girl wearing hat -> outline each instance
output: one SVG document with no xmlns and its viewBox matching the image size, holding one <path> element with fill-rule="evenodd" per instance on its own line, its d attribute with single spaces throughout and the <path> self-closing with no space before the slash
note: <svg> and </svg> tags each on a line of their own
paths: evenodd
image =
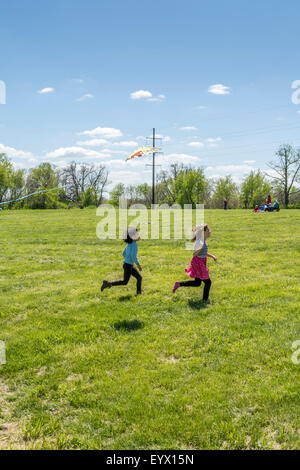
<svg viewBox="0 0 300 470">
<path fill-rule="evenodd" d="M 202 282 L 204 283 L 203 300 L 205 302 L 209 302 L 209 294 L 211 285 L 211 281 L 209 275 L 209 270 L 207 267 L 207 257 L 214 259 L 215 262 L 218 259 L 213 255 L 208 253 L 208 247 L 206 241 L 210 236 L 211 232 L 207 224 L 203 224 L 196 227 L 193 231 L 192 237 L 191 241 L 196 241 L 193 256 L 190 267 L 184 271 L 195 280 L 180 282 L 176 282 L 173 288 L 173 292 L 174 294 L 179 287 L 189 287 L 191 286 L 196 287 L 200 286 Z"/>
<path fill-rule="evenodd" d="M 138 248 L 137 243 L 140 239 L 140 234 L 135 228 L 129 227 L 124 236 L 124 242 L 127 244 L 123 252 L 124 264 L 123 263 L 124 275 L 124 279 L 119 281 L 109 282 L 106 280 L 104 280 L 101 288 L 101 293 L 105 289 L 114 286 L 120 286 L 127 285 L 130 279 L 131 275 L 137 279 L 137 293 L 138 295 L 142 293 L 142 277 L 137 270 L 141 271 L 143 270 L 139 263 L 137 256 Z M 138 268 L 138 270 L 133 265 L 136 264 Z"/>
</svg>

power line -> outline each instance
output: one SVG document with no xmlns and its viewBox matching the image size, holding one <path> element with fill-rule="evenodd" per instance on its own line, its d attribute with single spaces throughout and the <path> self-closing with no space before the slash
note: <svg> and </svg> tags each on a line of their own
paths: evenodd
<svg viewBox="0 0 300 470">
<path fill-rule="evenodd" d="M 268 110 L 282 108 L 290 108 L 292 104 L 287 104 L 289 105 L 284 105 L 276 106 L 278 105 L 268 106 L 263 106 L 259 107 L 254 111 L 249 111 L 242 114 L 244 115 L 251 115 L 261 113 L 262 110 Z M 240 116 L 231 114 L 232 115 L 224 115 L 211 118 L 206 118 L 201 121 L 197 121 L 196 125 L 201 124 L 202 124 L 208 121 L 212 121 L 224 119 L 239 118 L 239 117 Z"/>
</svg>

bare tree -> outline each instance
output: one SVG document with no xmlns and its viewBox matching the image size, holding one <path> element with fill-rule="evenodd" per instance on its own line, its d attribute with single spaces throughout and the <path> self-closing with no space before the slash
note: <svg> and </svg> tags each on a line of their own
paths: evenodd
<svg viewBox="0 0 300 470">
<path fill-rule="evenodd" d="M 296 192 L 299 192 L 300 190 L 294 191 L 293 186 L 295 182 L 299 179 L 300 173 L 300 149 L 296 150 L 290 145 L 285 144 L 285 145 L 280 146 L 279 150 L 276 152 L 277 160 L 268 163 L 269 168 L 271 168 L 275 173 L 275 175 L 267 175 L 273 179 L 274 185 L 282 191 L 284 196 L 284 203 L 287 208 L 289 202 L 290 196 Z"/>
<path fill-rule="evenodd" d="M 108 183 L 108 173 L 105 167 L 106 166 L 101 165 L 101 166 L 93 168 L 93 171 L 89 173 L 88 179 L 89 183 L 89 187 L 94 188 L 95 192 L 97 196 L 97 206 L 98 206 L 102 203 L 103 199 L 103 194 Z"/>
<path fill-rule="evenodd" d="M 62 185 L 66 193 L 67 199 L 75 203 L 79 203 L 84 192 L 88 189 L 94 189 L 97 199 L 97 205 L 101 205 L 103 198 L 103 194 L 108 183 L 108 173 L 105 166 L 101 165 L 97 167 L 93 165 L 83 164 L 77 164 L 76 162 L 72 162 L 69 166 L 61 170 L 60 176 Z"/>
</svg>

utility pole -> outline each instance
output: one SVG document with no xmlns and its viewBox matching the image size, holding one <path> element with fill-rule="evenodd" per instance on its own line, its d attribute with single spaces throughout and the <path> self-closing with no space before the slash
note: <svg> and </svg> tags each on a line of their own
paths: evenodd
<svg viewBox="0 0 300 470">
<path fill-rule="evenodd" d="M 146 144 L 147 146 L 151 146 L 150 141 L 152 144 L 152 150 L 153 148 L 152 155 L 152 164 L 146 165 L 147 166 L 152 166 L 152 205 L 154 205 L 156 200 L 155 193 L 156 173 L 156 158 L 155 158 L 157 153 L 161 154 L 161 148 L 156 148 L 156 145 L 157 141 L 162 142 L 162 137 L 157 137 L 156 134 L 156 130 L 157 129 L 153 128 L 153 132 L 151 138 L 150 136 L 145 138 Z"/>
<path fill-rule="evenodd" d="M 155 203 L 155 152 L 156 151 L 153 151 L 153 156 L 152 171 L 153 169 L 152 178 L 152 205 L 156 204 Z M 152 142 L 153 149 L 155 150 L 155 132 L 155 128 L 153 128 L 153 135 Z"/>
</svg>

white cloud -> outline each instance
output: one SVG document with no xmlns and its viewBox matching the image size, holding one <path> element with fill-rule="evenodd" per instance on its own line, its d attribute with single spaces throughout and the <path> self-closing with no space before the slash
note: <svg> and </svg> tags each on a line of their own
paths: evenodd
<svg viewBox="0 0 300 470">
<path fill-rule="evenodd" d="M 27 161 L 32 163 L 37 161 L 34 156 L 31 152 L 24 151 L 22 150 L 18 150 L 12 147 L 6 146 L 5 145 L 0 143 L 0 153 L 5 153 L 9 159 L 23 159 Z"/>
<path fill-rule="evenodd" d="M 191 142 L 187 145 L 190 147 L 193 147 L 200 148 L 204 147 L 204 143 L 199 141 L 193 141 L 195 142 Z"/>
<path fill-rule="evenodd" d="M 231 172 L 247 172 L 249 169 L 249 167 L 251 172 L 252 167 L 246 164 L 238 164 L 236 165 L 232 164 L 230 165 L 222 165 L 210 166 L 206 167 L 206 170 L 209 171 L 216 170 L 224 172 L 227 172 L 228 175 Z"/>
<path fill-rule="evenodd" d="M 136 100 L 144 99 L 151 102 L 161 102 L 165 100 L 166 98 L 167 97 L 163 94 L 159 94 L 158 96 L 154 97 L 152 93 L 150 91 L 146 90 L 139 90 L 131 93 L 130 96 L 131 99 Z"/>
<path fill-rule="evenodd" d="M 94 95 L 90 94 L 84 94 L 84 95 L 77 99 L 75 100 L 78 102 L 84 101 L 90 99 L 94 98 Z"/>
<path fill-rule="evenodd" d="M 123 147 L 137 147 L 138 145 L 139 144 L 135 141 L 119 141 L 121 142 L 116 142 L 112 145 Z"/>
<path fill-rule="evenodd" d="M 172 154 L 167 154 L 161 157 L 160 162 L 163 164 L 180 163 L 189 164 L 197 163 L 199 164 L 201 160 L 197 157 L 188 154 L 178 153 L 170 153 Z"/>
<path fill-rule="evenodd" d="M 37 91 L 38 94 L 47 94 L 52 93 L 54 92 L 54 88 L 48 87 L 49 88 L 44 88 L 40 90 Z"/>
<path fill-rule="evenodd" d="M 96 147 L 109 144 L 109 141 L 105 139 L 92 139 L 90 140 L 84 141 L 80 141 L 76 142 L 76 145 L 83 146 L 91 146 Z"/>
<path fill-rule="evenodd" d="M 180 130 L 185 131 L 195 131 L 198 129 L 194 126 L 183 126 L 185 127 L 181 127 Z"/>
<path fill-rule="evenodd" d="M 209 138 L 205 139 L 205 142 L 210 143 L 214 143 L 222 141 L 222 138 L 220 137 L 216 137 L 218 138 Z"/>
<path fill-rule="evenodd" d="M 166 98 L 166 96 L 162 94 L 161 94 L 156 97 L 149 98 L 148 101 L 155 102 L 161 102 L 165 100 Z"/>
<path fill-rule="evenodd" d="M 111 148 L 107 149 L 106 148 L 100 151 L 102 152 L 112 154 L 124 155 L 128 155 L 128 151 L 124 150 L 126 151 L 119 149 L 115 149 L 115 150 Z"/>
<path fill-rule="evenodd" d="M 263 172 L 269 181 L 272 180 L 273 177 L 278 177 L 278 172 L 277 174 L 276 170 L 268 169 L 267 170 L 263 170 Z"/>
<path fill-rule="evenodd" d="M 115 184 L 121 182 L 127 184 L 129 181 L 132 185 L 133 184 L 141 183 L 141 174 L 138 172 L 127 170 L 120 170 L 118 171 L 111 171 L 109 174 L 109 179 Z"/>
<path fill-rule="evenodd" d="M 208 138 L 204 139 L 204 142 L 198 141 L 193 141 L 189 143 L 188 144 L 189 147 L 201 148 L 205 146 L 205 143 L 208 144 L 208 147 L 212 147 L 216 146 L 216 143 L 222 141 L 222 138 L 220 137 L 216 137 L 218 138 Z"/>
<path fill-rule="evenodd" d="M 204 169 L 209 178 L 216 178 L 223 177 L 230 174 L 235 182 L 241 182 L 244 177 L 249 174 L 252 170 L 256 170 L 256 167 L 246 164 L 239 164 L 235 165 L 231 164 L 232 165 L 223 165 L 209 166 Z"/>
<path fill-rule="evenodd" d="M 256 160 L 244 160 L 243 163 L 250 165 L 254 164 L 255 162 L 256 164 Z"/>
<path fill-rule="evenodd" d="M 203 110 L 207 108 L 206 106 L 197 106 L 196 109 L 201 110 Z"/>
<path fill-rule="evenodd" d="M 130 94 L 130 98 L 134 100 L 143 99 L 153 98 L 152 97 L 152 93 L 150 91 L 144 90 L 139 90 L 135 92 L 133 92 Z"/>
<path fill-rule="evenodd" d="M 87 130 L 79 133 L 79 135 L 98 136 L 105 137 L 103 138 L 109 139 L 113 138 L 122 137 L 123 135 L 121 131 L 119 129 L 102 127 L 98 127 L 96 128 L 91 130 Z"/>
<path fill-rule="evenodd" d="M 222 84 L 213 84 L 215 85 L 211 85 L 208 89 L 208 92 L 213 94 L 224 95 L 230 94 L 230 87 L 226 86 Z"/>
<path fill-rule="evenodd" d="M 119 159 L 114 159 L 106 161 L 105 164 L 113 167 L 118 166 L 120 169 L 125 168 L 130 168 L 130 171 L 136 171 L 139 176 L 143 175 L 147 170 L 146 164 L 149 163 L 149 159 L 146 157 L 140 157 L 142 158 L 137 158 L 127 161 Z M 156 162 L 163 167 L 166 167 L 173 163 L 177 163 L 192 164 L 199 165 L 201 160 L 199 158 L 192 155 L 180 153 L 170 153 L 172 154 L 160 155 Z M 150 173 L 153 170 L 149 169 Z M 141 179 L 137 181 L 141 182 Z"/>
<path fill-rule="evenodd" d="M 55 163 L 52 163 L 55 167 L 64 168 L 68 166 L 70 162 L 68 162 L 65 160 L 57 160 L 59 161 L 55 161 Z"/>
<path fill-rule="evenodd" d="M 118 159 L 111 159 L 113 160 L 109 160 L 105 162 L 106 166 L 125 166 L 130 162 L 126 162 L 124 158 L 124 160 Z"/>
<path fill-rule="evenodd" d="M 109 145 L 122 147 L 124 148 L 137 147 L 138 143 L 135 141 L 121 141 L 112 143 L 105 139 L 90 139 L 92 140 L 82 141 L 78 141 L 77 140 L 76 145 L 83 146 L 94 147 L 98 147 L 106 145 L 111 146 Z M 111 150 L 109 149 L 104 149 L 103 151 L 111 152 Z"/>
<path fill-rule="evenodd" d="M 50 152 L 45 155 L 45 159 L 54 160 L 58 158 L 79 159 L 85 158 L 96 159 L 102 159 L 109 158 L 111 155 L 108 153 L 102 152 L 98 152 L 94 150 L 84 148 L 75 146 L 71 147 L 62 147 Z"/>
<path fill-rule="evenodd" d="M 164 136 L 160 134 L 156 134 L 156 138 L 159 139 L 163 140 L 161 141 L 163 142 L 167 142 L 171 141 L 171 137 L 169 136 Z"/>
<path fill-rule="evenodd" d="M 13 162 L 13 166 L 15 170 L 21 169 L 25 169 L 28 168 L 28 165 L 23 164 L 25 163 L 19 162 Z"/>
</svg>

